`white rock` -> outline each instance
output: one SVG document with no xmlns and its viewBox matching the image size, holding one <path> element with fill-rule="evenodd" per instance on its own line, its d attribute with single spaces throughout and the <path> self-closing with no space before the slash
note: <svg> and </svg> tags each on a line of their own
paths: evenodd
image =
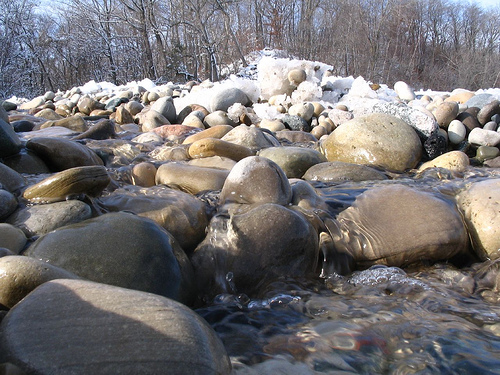
<svg viewBox="0 0 500 375">
<path fill-rule="evenodd" d="M 296 115 L 302 118 L 307 121 L 310 121 L 314 113 L 314 107 L 312 103 L 297 103 L 299 104 L 295 104 L 289 108 L 288 113 L 291 115 Z"/>
<path fill-rule="evenodd" d="M 470 133 L 468 139 L 471 144 L 487 146 L 497 146 L 500 142 L 500 133 L 491 130 L 487 130 L 480 128 L 474 128 Z"/>
<path fill-rule="evenodd" d="M 453 144 L 458 144 L 463 141 L 465 140 L 466 134 L 466 128 L 462 122 L 458 120 L 454 120 L 450 122 L 448 129 L 448 137 L 449 141 Z"/>
<path fill-rule="evenodd" d="M 399 81 L 394 84 L 394 90 L 397 94 L 401 100 L 408 101 L 414 100 L 415 98 L 415 94 L 412 88 L 406 83 L 402 81 Z"/>
</svg>

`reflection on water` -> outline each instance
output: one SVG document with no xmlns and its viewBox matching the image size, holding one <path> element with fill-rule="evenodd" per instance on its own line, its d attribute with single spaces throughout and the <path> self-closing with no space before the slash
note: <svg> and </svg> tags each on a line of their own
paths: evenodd
<svg viewBox="0 0 500 375">
<path fill-rule="evenodd" d="M 235 374 L 500 374 L 500 261 L 489 261 L 458 268 L 446 262 L 406 269 L 396 267 L 376 266 L 344 276 L 332 274 L 325 279 L 284 279 L 273 282 L 254 299 L 243 295 L 220 294 L 212 304 L 197 310 L 211 325 L 222 339 L 232 360 Z M 472 169 L 464 175 L 457 176 L 441 171 L 432 170 L 417 176 L 395 176 L 394 180 L 360 183 L 346 183 L 336 186 L 321 184 L 315 186 L 334 214 L 350 206 L 357 196 L 374 185 L 401 183 L 425 191 L 452 197 L 471 182 L 498 176 L 497 170 Z"/>
</svg>

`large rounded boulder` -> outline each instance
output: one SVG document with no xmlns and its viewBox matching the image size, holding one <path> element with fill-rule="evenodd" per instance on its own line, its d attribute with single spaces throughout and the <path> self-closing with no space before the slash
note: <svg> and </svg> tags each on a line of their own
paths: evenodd
<svg viewBox="0 0 500 375">
<path fill-rule="evenodd" d="M 325 155 L 329 161 L 340 161 L 344 162 L 377 166 L 388 170 L 400 172 L 416 167 L 422 155 L 422 144 L 414 129 L 402 120 L 394 116 L 380 113 L 375 113 L 365 116 L 357 117 L 337 127 L 328 137 L 322 145 Z"/>
</svg>

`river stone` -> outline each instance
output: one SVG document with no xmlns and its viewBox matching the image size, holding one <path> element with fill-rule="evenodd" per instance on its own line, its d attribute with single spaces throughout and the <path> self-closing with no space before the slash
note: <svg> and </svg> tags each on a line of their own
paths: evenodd
<svg viewBox="0 0 500 375">
<path fill-rule="evenodd" d="M 221 138 L 224 141 L 230 142 L 239 145 L 244 146 L 248 148 L 254 152 L 263 148 L 275 146 L 279 146 L 279 143 L 276 138 L 254 126 L 248 126 L 243 124 L 234 128 Z"/>
<path fill-rule="evenodd" d="M 169 123 L 176 123 L 177 116 L 175 107 L 173 101 L 172 97 L 166 96 L 160 98 L 154 102 L 151 106 L 150 110 L 154 110 L 162 115 L 167 119 Z"/>
<path fill-rule="evenodd" d="M 188 252 L 192 252 L 196 246 L 202 241 L 205 235 L 205 229 L 208 223 L 206 208 L 202 202 L 191 195 L 177 190 L 167 188 L 163 186 L 158 186 L 146 189 L 142 188 L 136 188 L 128 186 L 128 187 L 115 190 L 112 195 L 101 198 L 101 202 L 105 206 L 107 210 L 114 212 L 119 211 L 127 211 L 152 220 L 167 230 L 177 241 L 184 250 Z"/>
<path fill-rule="evenodd" d="M 67 138 L 78 135 L 79 133 L 63 127 L 59 126 L 50 127 L 38 130 L 34 130 L 29 132 L 20 133 L 20 135 L 25 141 L 35 138 L 42 138 L 46 137 L 59 138 Z"/>
<path fill-rule="evenodd" d="M 485 146 L 479 146 L 476 151 L 476 159 L 477 159 L 482 162 L 487 161 L 485 160 L 493 159 L 499 156 L 500 152 L 500 151 L 497 147 Z"/>
<path fill-rule="evenodd" d="M 102 140 L 111 138 L 115 138 L 116 134 L 115 129 L 115 125 L 112 120 L 104 119 L 98 122 L 92 126 L 86 131 L 82 133 L 77 136 L 72 138 L 74 140 L 87 139 Z"/>
<path fill-rule="evenodd" d="M 19 109 L 24 110 L 28 110 L 36 108 L 44 104 L 45 104 L 45 100 L 44 96 L 39 96 L 34 98 L 28 102 L 24 103 L 19 106 Z"/>
<path fill-rule="evenodd" d="M 454 101 L 458 103 L 464 104 L 465 103 L 469 100 L 475 95 L 474 92 L 462 89 L 456 89 L 458 90 L 453 90 L 450 94 L 450 96 L 444 101 Z"/>
<path fill-rule="evenodd" d="M 495 259 L 500 258 L 500 179 L 491 179 L 473 183 L 470 187 L 459 194 L 457 200 L 460 208 L 463 212 L 465 220 L 471 236 L 474 249 L 481 259 Z"/>
<path fill-rule="evenodd" d="M 281 130 L 276 132 L 276 138 L 280 140 L 284 140 L 293 143 L 315 143 L 319 140 L 308 132 L 300 131 L 285 130 Z"/>
<path fill-rule="evenodd" d="M 484 161 L 483 165 L 490 168 L 500 168 L 500 157 L 495 157 L 497 158 L 486 160 Z"/>
<path fill-rule="evenodd" d="M 234 128 L 229 125 L 217 125 L 212 127 L 211 127 L 202 131 L 189 136 L 183 141 L 183 144 L 190 144 L 202 139 L 207 138 L 215 138 L 220 139 L 226 134 Z"/>
<path fill-rule="evenodd" d="M 219 139 L 215 138 L 204 138 L 192 143 L 189 147 L 189 155 L 192 159 L 216 156 L 225 157 L 238 161 L 246 157 L 253 155 L 253 152 L 247 147 Z"/>
<path fill-rule="evenodd" d="M 12 193 L 18 193 L 20 189 L 26 186 L 26 181 L 24 177 L 20 174 L 11 168 L 0 162 L 0 187 Z"/>
<path fill-rule="evenodd" d="M 193 194 L 197 194 L 203 191 L 212 190 L 221 190 L 226 179 L 230 171 L 220 169 L 199 167 L 181 163 L 173 162 L 168 162 L 159 167 L 156 174 L 156 185 L 161 184 Z"/>
<path fill-rule="evenodd" d="M 470 133 L 468 137 L 468 141 L 472 144 L 480 146 L 496 146 L 500 144 L 500 133 L 490 130 L 485 130 L 481 128 L 474 128 Z"/>
<path fill-rule="evenodd" d="M 51 173 L 51 170 L 39 156 L 30 150 L 22 149 L 19 153 L 3 159 L 4 164 L 8 166 L 13 169 L 19 173 L 26 174 L 40 174 Z"/>
<path fill-rule="evenodd" d="M 437 122 L 441 128 L 447 129 L 451 121 L 455 119 L 459 112 L 459 108 L 458 103 L 454 102 L 443 102 L 437 107 L 433 113 L 435 117 Z"/>
<path fill-rule="evenodd" d="M 484 123 L 483 129 L 488 130 L 492 130 L 497 131 L 498 125 L 495 121 L 490 121 L 485 124 Z"/>
<path fill-rule="evenodd" d="M 8 104 L 4 104 L 7 103 L 1 100 L 0 101 L 0 120 L 2 120 L 7 123 L 10 123 L 9 118 L 9 116 L 5 107 L 7 106 L 8 109 Z M 11 110 L 10 108 L 9 110 Z"/>
<path fill-rule="evenodd" d="M 144 114 L 139 115 L 139 123 L 141 126 L 143 132 L 147 132 L 153 130 L 153 129 L 161 126 L 170 124 L 167 118 L 160 113 L 154 110 L 150 109 Z"/>
<path fill-rule="evenodd" d="M 483 107 L 494 100 L 495 100 L 495 98 L 492 94 L 484 93 L 480 93 L 482 94 L 477 94 L 475 95 L 465 103 L 469 108 L 472 107 L 482 108 Z"/>
<path fill-rule="evenodd" d="M 117 107 L 118 107 L 123 103 L 127 103 L 128 101 L 128 99 L 120 97 L 115 97 L 106 102 L 105 107 L 104 109 L 107 110 L 115 111 Z"/>
<path fill-rule="evenodd" d="M 25 234 L 18 228 L 10 224 L 6 223 L 0 223 L 0 247 L 6 248 L 12 251 L 13 253 L 18 254 L 22 251 L 27 241 Z"/>
<path fill-rule="evenodd" d="M 229 125 L 233 127 L 237 125 L 236 123 L 231 120 L 228 116 L 227 112 L 219 110 L 215 111 L 204 117 L 203 121 L 204 125 L 208 128 L 213 127 L 219 125 Z"/>
<path fill-rule="evenodd" d="M 0 120 L 0 158 L 10 156 L 18 153 L 21 149 L 21 142 L 18 135 L 10 124 L 1 119 Z"/>
<path fill-rule="evenodd" d="M 111 181 L 106 169 L 102 166 L 86 166 L 67 169 L 61 172 L 56 173 L 37 183 L 28 187 L 23 194 L 24 198 L 33 203 L 51 203 L 65 200 L 71 197 L 84 194 L 93 197 L 98 196 L 107 186 Z"/>
<path fill-rule="evenodd" d="M 406 83 L 402 81 L 399 81 L 394 84 L 394 90 L 401 100 L 409 102 L 410 101 L 414 100 L 416 97 L 414 92 L 412 88 Z"/>
<path fill-rule="evenodd" d="M 14 307 L 17 303 L 37 287 L 45 282 L 56 279 L 78 279 L 78 277 L 70 272 L 46 262 L 41 261 L 30 257 L 14 255 L 0 258 L 0 295 L 0 304 L 10 308 Z"/>
<path fill-rule="evenodd" d="M 352 113 L 350 112 L 335 108 L 331 109 L 328 113 L 328 117 L 333 123 L 334 127 L 336 127 L 350 120 L 354 117 Z"/>
<path fill-rule="evenodd" d="M 483 107 L 482 107 L 477 116 L 477 118 L 480 124 L 483 125 L 490 121 L 493 116 L 497 114 L 500 114 L 500 101 L 498 100 L 493 100 L 493 101 Z"/>
<path fill-rule="evenodd" d="M 275 162 L 283 171 L 288 178 L 301 178 L 308 169 L 312 166 L 326 161 L 325 157 L 322 154 L 315 150 L 310 148 L 294 147 L 271 147 L 263 149 L 259 152 L 259 156 L 267 158 Z"/>
<path fill-rule="evenodd" d="M 368 166 L 350 163 L 340 162 L 322 162 L 324 163 L 317 164 L 308 169 L 302 178 L 308 181 L 316 181 L 338 183 L 349 181 L 356 181 L 354 182 L 377 180 L 386 180 L 387 176 L 383 173 L 375 169 Z"/>
<path fill-rule="evenodd" d="M 451 121 L 448 127 L 448 136 L 450 143 L 457 145 L 461 142 L 464 141 L 467 133 L 467 130 L 465 126 L 461 121 L 457 120 L 452 120 L 454 121 Z"/>
<path fill-rule="evenodd" d="M 57 113 L 52 109 L 48 108 L 45 108 L 35 114 L 35 117 L 39 117 L 48 120 L 59 120 L 63 118 L 63 116 L 62 116 Z"/>
<path fill-rule="evenodd" d="M 132 170 L 132 181 L 133 185 L 136 185 L 144 187 L 150 187 L 155 185 L 155 179 L 157 170 L 153 163 L 147 162 L 142 162 L 135 165 Z"/>
<path fill-rule="evenodd" d="M 274 120 L 262 119 L 260 123 L 259 124 L 259 128 L 261 128 L 269 130 L 273 132 L 275 132 L 286 129 L 284 123 L 279 120 Z"/>
<path fill-rule="evenodd" d="M 285 114 L 281 119 L 282 123 L 284 124 L 287 129 L 295 131 L 301 131 L 308 132 L 312 129 L 310 124 L 303 118 L 299 116 L 295 115 Z"/>
<path fill-rule="evenodd" d="M 211 296 L 220 293 L 254 293 L 267 282 L 280 277 L 303 276 L 314 272 L 318 258 L 318 236 L 315 230 L 302 215 L 279 205 L 273 204 L 260 204 L 245 213 L 230 215 L 218 215 L 211 219 L 206 239 L 196 249 L 192 261 L 198 285 L 203 292 Z"/>
<path fill-rule="evenodd" d="M 0 189 L 0 220 L 3 220 L 13 213 L 16 209 L 18 204 L 18 202 L 15 196 L 10 192 L 6 190 Z"/>
<path fill-rule="evenodd" d="M 75 200 L 69 200 L 67 201 L 59 202 L 48 204 L 27 206 L 16 211 L 5 220 L 7 222 L 21 229 L 27 237 L 31 237 L 48 233 L 57 228 L 67 225 L 80 222 L 91 218 L 92 211 L 89 205 L 81 201 Z"/>
<path fill-rule="evenodd" d="M 183 298 L 182 272 L 184 268 L 184 263 L 188 262 L 186 255 L 178 247 L 174 249 L 174 241 L 169 233 L 152 221 L 129 213 L 121 212 L 104 214 L 98 217 L 59 228 L 42 236 L 27 249 L 25 255 L 56 265 L 89 280 L 157 294 L 178 300 Z"/>
<path fill-rule="evenodd" d="M 288 72 L 288 73 L 287 77 L 291 85 L 297 86 L 301 83 L 307 80 L 307 72 L 303 69 L 293 69 Z"/>
<path fill-rule="evenodd" d="M 288 110 L 288 114 L 292 116 L 298 116 L 305 120 L 305 121 L 310 122 L 314 114 L 314 105 L 311 103 L 299 103 L 292 105 Z"/>
<path fill-rule="evenodd" d="M 11 123 L 11 124 L 13 128 L 16 133 L 23 132 L 30 132 L 35 127 L 35 123 L 32 122 L 27 120 L 19 120 Z"/>
<path fill-rule="evenodd" d="M 220 90 L 213 95 L 210 102 L 210 108 L 212 112 L 220 110 L 228 112 L 227 111 L 229 107 L 236 103 L 239 103 L 245 106 L 251 105 L 251 102 L 247 95 L 240 89 L 235 87 L 228 87 Z"/>
<path fill-rule="evenodd" d="M 40 125 L 40 129 L 44 129 L 52 127 L 62 127 L 66 128 L 75 132 L 84 132 L 88 130 L 88 127 L 86 122 L 82 116 L 73 116 L 65 118 L 55 121 L 48 121 Z"/>
<path fill-rule="evenodd" d="M 133 116 L 137 115 L 139 113 L 143 110 L 144 106 L 139 102 L 134 100 L 132 100 L 124 104 L 125 109 Z"/>
<path fill-rule="evenodd" d="M 2 101 L 1 104 L 2 108 L 6 111 L 9 111 L 16 110 L 18 106 L 14 103 L 9 101 Z"/>
<path fill-rule="evenodd" d="M 231 159 L 223 157 L 217 156 L 210 157 L 188 160 L 188 164 L 193 166 L 209 168 L 224 169 L 230 171 L 234 166 L 237 162 Z"/>
<path fill-rule="evenodd" d="M 470 133 L 474 128 L 481 127 L 481 126 L 478 121 L 476 115 L 473 114 L 466 111 L 464 111 L 459 114 L 456 118 L 456 120 L 460 120 L 464 125 L 466 128 L 467 133 Z"/>
<path fill-rule="evenodd" d="M 414 129 L 422 140 L 426 139 L 438 130 L 439 126 L 433 116 L 427 114 L 418 109 L 410 107 L 402 103 L 378 102 L 373 107 L 372 112 L 377 113 L 383 113 L 394 116 L 399 118 Z"/>
<path fill-rule="evenodd" d="M 164 373 L 181 374 L 211 374 L 230 375 L 231 364 L 221 341 L 211 327 L 192 310 L 173 300 L 156 295 L 82 280 L 52 280 L 36 289 L 10 311 L 1 323 L 6 360 L 15 363 L 27 373 L 48 374 L 160 374 Z"/>
<path fill-rule="evenodd" d="M 284 172 L 276 163 L 269 159 L 259 156 L 250 156 L 238 162 L 233 168 L 227 177 L 222 189 L 220 196 L 220 204 L 228 203 L 251 204 L 257 203 L 261 204 L 266 203 L 273 203 L 281 205 L 288 205 L 292 197 L 291 187 Z"/>
<path fill-rule="evenodd" d="M 26 144 L 26 148 L 32 151 L 43 160 L 50 169 L 55 172 L 64 170 L 75 167 L 88 166 L 102 166 L 104 161 L 92 150 L 86 146 L 77 142 L 59 138 L 32 138 Z"/>
<path fill-rule="evenodd" d="M 410 188 L 403 185 L 377 187 L 367 190 L 357 197 L 353 204 L 338 215 L 335 224 L 328 226 L 337 252 L 350 255 L 359 267 L 368 267 L 374 264 L 381 264 L 400 267 L 423 261 L 447 260 L 458 254 L 465 253 L 468 247 L 468 234 L 460 214 L 453 204 L 432 194 Z"/>
<path fill-rule="evenodd" d="M 202 119 L 201 119 L 197 116 L 194 114 L 188 114 L 190 115 L 186 116 L 182 122 L 182 125 L 185 125 L 195 127 L 202 129 L 205 129 L 205 126 Z"/>
<path fill-rule="evenodd" d="M 464 152 L 460 151 L 451 151 L 439 156 L 421 165 L 418 169 L 419 173 L 429 168 L 443 168 L 458 172 L 463 172 L 469 167 L 470 163 L 469 158 Z"/>
<path fill-rule="evenodd" d="M 419 138 L 413 129 L 403 121 L 395 116 L 379 113 L 355 118 L 336 128 L 327 138 L 322 145 L 328 161 L 340 161 L 358 164 L 365 164 L 378 166 L 390 170 L 402 172 L 415 167 L 422 155 L 422 145 Z"/>
</svg>

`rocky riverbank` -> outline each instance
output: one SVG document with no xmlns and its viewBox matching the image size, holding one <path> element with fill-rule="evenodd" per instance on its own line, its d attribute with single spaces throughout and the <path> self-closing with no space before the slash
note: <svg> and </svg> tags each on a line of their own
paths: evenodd
<svg viewBox="0 0 500 375">
<path fill-rule="evenodd" d="M 500 180 L 496 169 L 500 164 L 500 92 L 493 90 L 476 93 L 458 89 L 450 93 L 416 92 L 402 81 L 391 88 L 356 78 L 332 77 L 327 64 L 266 57 L 259 62 L 257 81 L 233 76 L 219 84 L 209 82 L 156 86 L 147 80 L 120 87 L 96 82 L 64 92 L 50 92 L 29 101 L 13 99 L 0 105 L 0 310 L 0 363 L 5 373 L 218 373 L 266 373 L 280 367 L 292 373 L 364 372 L 353 363 L 372 358 L 362 350 L 360 335 L 348 333 L 356 347 L 346 349 L 318 327 L 325 314 L 343 322 L 331 300 L 350 294 L 341 306 L 359 306 L 358 296 L 384 284 L 385 291 L 397 288 L 395 310 L 404 294 L 426 293 L 445 278 L 469 298 L 479 298 L 484 316 L 471 323 L 487 331 L 499 346 L 500 312 L 488 306 L 498 301 L 500 244 Z M 240 343 L 229 331 L 244 332 L 250 320 L 227 326 L 226 316 L 234 317 L 296 304 L 300 306 L 308 321 L 285 334 L 281 327 L 304 322 L 294 309 L 285 311 L 284 324 L 276 319 L 276 333 L 262 327 L 255 342 Z M 387 358 L 384 370 L 371 365 L 369 372 L 384 372 L 395 363 L 402 343 L 393 344 L 383 333 L 379 341 L 371 338 L 368 346 Z M 334 361 L 330 354 L 348 350 L 351 360 Z M 346 325 L 331 330 L 338 340 Z M 313 311 L 321 299 L 322 315 Z M 315 330 L 314 340 L 304 339 Z M 359 285 L 372 288 L 353 291 Z"/>
</svg>

